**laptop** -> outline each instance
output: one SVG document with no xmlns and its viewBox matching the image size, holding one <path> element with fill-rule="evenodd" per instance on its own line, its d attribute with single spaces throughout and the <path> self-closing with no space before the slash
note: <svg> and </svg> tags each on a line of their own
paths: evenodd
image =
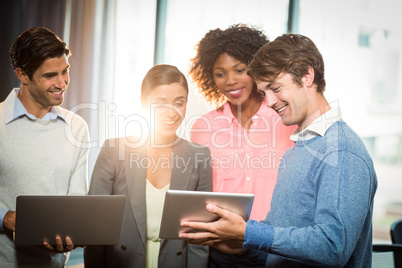
<svg viewBox="0 0 402 268">
<path fill-rule="evenodd" d="M 65 244 L 64 236 L 69 236 L 75 246 L 94 245 L 114 245 L 118 243 L 119 239 L 125 205 L 125 201 L 126 197 L 122 195 L 88 195 L 84 196 L 72 195 L 65 196 L 39 195 L 19 195 L 16 200 L 16 218 L 15 245 L 42 245 L 43 241 L 47 241 L 51 245 L 56 245 L 55 236 L 60 235 Z"/>
<path fill-rule="evenodd" d="M 193 221 L 210 222 L 218 220 L 218 216 L 206 210 L 206 203 L 212 203 L 222 208 L 227 209 L 240 215 L 247 221 L 249 218 L 254 198 L 254 194 L 227 193 L 194 191 L 168 190 L 166 193 L 162 217 L 159 237 L 165 239 L 183 239 L 178 237 L 179 233 L 184 232 L 192 232 L 201 231 L 186 227 L 180 227 L 180 221 L 185 220 Z"/>
</svg>

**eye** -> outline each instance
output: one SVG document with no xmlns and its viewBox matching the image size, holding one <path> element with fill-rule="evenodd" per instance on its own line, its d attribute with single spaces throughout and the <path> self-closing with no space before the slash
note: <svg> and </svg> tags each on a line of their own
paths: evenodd
<svg viewBox="0 0 402 268">
<path fill-rule="evenodd" d="M 152 104 L 153 106 L 158 108 L 166 106 L 166 103 L 162 102 L 153 102 Z"/>
<path fill-rule="evenodd" d="M 224 75 L 224 73 L 220 72 L 219 73 L 215 73 L 214 76 L 217 78 L 222 78 Z"/>
<path fill-rule="evenodd" d="M 184 106 L 184 102 L 176 102 L 173 104 L 177 107 L 179 107 L 179 108 Z"/>
<path fill-rule="evenodd" d="M 45 78 L 50 79 L 56 76 L 56 74 L 52 73 L 47 73 L 42 76 Z"/>
<path fill-rule="evenodd" d="M 280 91 L 280 87 L 275 87 L 277 88 L 272 88 L 272 90 L 275 94 L 276 93 Z"/>
<path fill-rule="evenodd" d="M 247 70 L 244 68 L 240 68 L 242 69 L 236 69 L 236 73 L 241 74 L 242 74 Z"/>
</svg>

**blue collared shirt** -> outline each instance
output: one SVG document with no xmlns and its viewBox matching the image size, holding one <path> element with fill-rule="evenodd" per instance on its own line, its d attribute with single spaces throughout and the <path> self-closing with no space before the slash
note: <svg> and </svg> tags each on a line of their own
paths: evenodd
<svg viewBox="0 0 402 268">
<path fill-rule="evenodd" d="M 341 111 L 340 107 L 336 106 L 331 103 L 332 108 L 320 116 L 316 119 L 309 125 L 305 129 L 300 132 L 294 132 L 289 138 L 295 142 L 299 140 L 307 141 L 317 136 L 324 136 L 328 129 L 335 123 L 342 120 Z"/>
<path fill-rule="evenodd" d="M 13 121 L 20 117 L 25 116 L 33 120 L 38 120 L 38 118 L 28 112 L 20 100 L 17 96 L 20 90 L 19 88 L 14 88 L 7 98 L 4 102 L 4 106 L 5 124 L 8 124 Z M 65 122 L 65 117 L 63 113 L 60 108 L 56 106 L 52 106 L 51 109 L 41 120 L 53 120 L 57 118 L 61 118 Z"/>
<path fill-rule="evenodd" d="M 66 122 L 65 117 L 63 113 L 60 108 L 56 106 L 52 106 L 51 109 L 43 118 L 39 119 L 33 115 L 28 112 L 18 97 L 18 94 L 20 90 L 19 88 L 14 88 L 8 96 L 4 102 L 4 111 L 5 123 L 6 125 L 24 116 L 26 116 L 32 120 L 53 120 L 59 118 Z M 8 208 L 0 208 L 0 230 L 4 230 L 3 225 L 4 216 L 8 212 Z"/>
</svg>

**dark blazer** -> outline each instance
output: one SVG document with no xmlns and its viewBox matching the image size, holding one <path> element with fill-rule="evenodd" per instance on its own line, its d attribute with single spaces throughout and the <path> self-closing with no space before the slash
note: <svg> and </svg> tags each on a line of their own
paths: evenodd
<svg viewBox="0 0 402 268">
<path fill-rule="evenodd" d="M 145 202 L 146 172 L 146 162 L 140 160 L 146 158 L 146 152 L 145 145 L 137 149 L 134 142 L 140 140 L 133 137 L 122 138 L 107 140 L 102 148 L 95 165 L 90 185 L 89 194 L 125 195 L 127 197 L 120 239 L 116 246 L 87 246 L 84 253 L 85 267 L 145 267 L 146 231 L 146 206 Z M 173 164 L 170 185 L 170 189 L 183 190 L 212 191 L 212 169 L 209 149 L 192 143 L 183 139 L 179 139 L 178 143 L 173 146 Z M 161 239 L 158 267 L 206 267 L 208 260 L 208 247 L 187 244 L 185 240 L 167 240 Z"/>
</svg>

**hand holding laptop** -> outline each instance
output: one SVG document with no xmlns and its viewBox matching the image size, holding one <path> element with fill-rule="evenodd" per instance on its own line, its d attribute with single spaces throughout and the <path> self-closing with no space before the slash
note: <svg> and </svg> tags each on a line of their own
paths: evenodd
<svg viewBox="0 0 402 268">
<path fill-rule="evenodd" d="M 64 248 L 62 239 L 60 236 L 56 236 L 55 240 L 56 242 L 56 247 L 52 247 L 48 242 L 44 241 L 43 244 L 43 245 L 49 252 L 58 253 L 68 252 L 74 249 L 75 249 L 74 245 L 70 237 L 66 236 L 65 238 L 65 242 L 66 246 Z M 83 247 L 85 247 L 84 245 Z"/>
<path fill-rule="evenodd" d="M 70 251 L 76 247 L 87 245 L 116 245 L 119 239 L 126 199 L 125 196 L 115 195 L 91 195 L 87 196 L 71 195 L 64 196 L 62 195 L 21 195 L 17 197 L 16 207 L 15 230 L 15 245 L 30 246 L 43 245 L 48 250 L 52 252 L 58 253 Z"/>
<path fill-rule="evenodd" d="M 65 237 L 66 246 L 64 249 L 63 242 L 60 236 L 56 236 L 56 247 L 53 247 L 50 245 L 45 241 L 43 243 L 44 248 L 50 252 L 57 253 L 68 252 L 74 249 L 74 245 L 72 241 L 69 237 Z M 6 214 L 4 218 L 3 223 L 4 228 L 5 228 L 13 232 L 14 236 L 16 234 L 15 233 L 16 211 L 9 210 Z"/>
</svg>

